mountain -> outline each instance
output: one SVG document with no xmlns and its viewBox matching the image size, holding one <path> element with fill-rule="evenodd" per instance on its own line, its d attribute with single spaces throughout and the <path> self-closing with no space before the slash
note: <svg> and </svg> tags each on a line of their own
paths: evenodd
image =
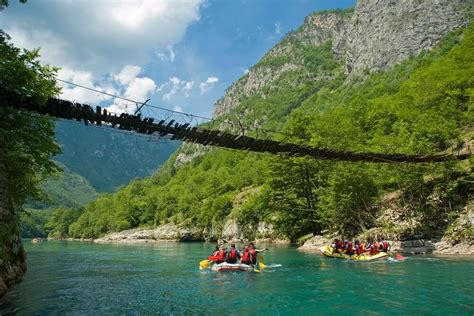
<svg viewBox="0 0 474 316">
<path fill-rule="evenodd" d="M 132 135 L 128 133 L 104 127 L 88 126 L 78 122 L 58 121 L 55 129 L 56 137 L 62 148 L 62 154 L 53 158 L 60 162 L 73 172 L 80 175 L 89 181 L 97 192 L 113 192 L 120 186 L 126 184 L 136 177 L 142 178 L 150 175 L 160 167 L 180 145 L 179 141 L 159 140 L 155 138 Z"/>
<path fill-rule="evenodd" d="M 413 154 L 428 154 L 468 150 L 474 136 L 472 121 L 474 106 L 472 95 L 474 72 L 474 45 L 473 4 L 469 1 L 426 0 L 420 1 L 367 0 L 358 2 L 354 9 L 319 12 L 309 15 L 299 29 L 290 33 L 250 69 L 249 73 L 230 86 L 223 98 L 216 102 L 214 112 L 215 122 L 207 126 L 258 137 L 270 137 L 277 140 L 341 150 Z M 448 238 L 451 232 L 469 239 L 473 232 L 463 219 L 469 217 L 472 207 L 472 161 L 458 163 L 413 165 L 401 164 L 353 163 L 282 157 L 185 144 L 152 177 L 134 181 L 114 194 L 104 195 L 88 205 L 69 228 L 71 236 L 93 238 L 115 231 L 144 226 L 176 225 L 203 239 L 224 238 L 263 238 L 295 240 L 305 235 L 329 232 L 350 237 L 370 232 L 377 235 L 364 236 L 370 239 L 384 234 L 399 238 Z M 383 204 L 385 197 L 397 191 L 397 202 Z"/>
<path fill-rule="evenodd" d="M 24 212 L 20 213 L 21 223 L 22 238 L 46 237 L 48 233 L 45 226 L 52 212 L 58 208 L 79 208 L 97 198 L 98 194 L 87 180 L 79 175 L 70 171 L 67 167 L 57 161 L 56 163 L 62 170 L 62 171 L 51 177 L 41 184 L 41 189 L 44 193 L 44 199 L 41 201 L 34 200 L 27 202 L 24 206 Z"/>
<path fill-rule="evenodd" d="M 160 140 L 134 135 L 130 135 L 125 132 L 111 129 L 85 125 L 78 122 L 57 121 L 55 131 L 57 140 L 62 148 L 62 153 L 54 158 L 59 166 L 63 171 L 45 181 L 41 186 L 45 194 L 45 201 L 30 201 L 24 206 L 25 211 L 21 216 L 22 238 L 43 237 L 47 235 L 48 230 L 45 226 L 54 210 L 59 208 L 58 213 L 64 212 L 64 209 L 76 209 L 94 200 L 103 192 L 114 192 L 119 186 L 128 184 L 132 179 L 148 177 L 160 167 L 180 145 L 179 141 Z"/>
</svg>

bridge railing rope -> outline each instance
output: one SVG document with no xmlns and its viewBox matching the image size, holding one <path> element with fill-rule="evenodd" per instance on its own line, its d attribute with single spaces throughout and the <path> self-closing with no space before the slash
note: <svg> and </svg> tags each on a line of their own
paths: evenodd
<svg viewBox="0 0 474 316">
<path fill-rule="evenodd" d="M 372 153 L 355 152 L 334 150 L 325 148 L 319 148 L 283 142 L 267 139 L 258 139 L 243 135 L 237 135 L 224 131 L 198 128 L 187 123 L 179 123 L 172 119 L 156 121 L 152 118 L 123 113 L 119 115 L 111 113 L 99 106 L 94 109 L 89 105 L 72 102 L 55 98 L 49 99 L 46 105 L 40 105 L 27 98 L 21 96 L 16 93 L 0 87 L 0 106 L 6 106 L 64 119 L 82 121 L 86 124 L 107 125 L 111 127 L 148 135 L 157 134 L 161 136 L 170 135 L 174 139 L 201 144 L 255 152 L 275 154 L 293 157 L 310 157 L 318 159 L 349 161 L 361 161 L 381 163 L 427 163 L 460 160 L 468 159 L 472 154 L 452 155 L 443 154 L 435 155 L 415 155 Z"/>
</svg>

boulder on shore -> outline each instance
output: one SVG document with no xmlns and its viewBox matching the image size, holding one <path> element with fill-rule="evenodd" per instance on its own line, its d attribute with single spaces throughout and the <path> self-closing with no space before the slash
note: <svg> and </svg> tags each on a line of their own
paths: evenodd
<svg viewBox="0 0 474 316">
<path fill-rule="evenodd" d="M 331 243 L 331 239 L 327 237 L 319 235 L 317 235 L 307 240 L 303 245 L 298 248 L 298 250 L 309 251 L 319 251 L 319 250 L 322 246 L 327 245 Z"/>
</svg>

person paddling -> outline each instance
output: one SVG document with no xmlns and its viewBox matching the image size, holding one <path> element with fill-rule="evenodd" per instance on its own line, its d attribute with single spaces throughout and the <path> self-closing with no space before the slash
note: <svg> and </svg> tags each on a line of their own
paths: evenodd
<svg viewBox="0 0 474 316">
<path fill-rule="evenodd" d="M 216 264 L 219 264 L 225 262 L 226 258 L 226 252 L 223 246 L 220 246 L 216 256 L 217 256 Z"/>
<path fill-rule="evenodd" d="M 268 248 L 260 249 L 256 249 L 254 243 L 251 242 L 249 245 L 250 262 L 255 265 L 257 262 L 257 254 L 264 251 L 268 250 Z"/>
<path fill-rule="evenodd" d="M 229 263 L 233 264 L 237 262 L 237 260 L 241 258 L 239 251 L 235 248 L 235 244 L 231 244 L 231 246 L 229 252 L 227 253 L 226 262 Z"/>
<path fill-rule="evenodd" d="M 241 261 L 239 261 L 243 264 L 251 264 L 250 253 L 249 254 L 249 249 L 248 245 L 245 245 L 242 256 L 241 257 Z"/>
</svg>

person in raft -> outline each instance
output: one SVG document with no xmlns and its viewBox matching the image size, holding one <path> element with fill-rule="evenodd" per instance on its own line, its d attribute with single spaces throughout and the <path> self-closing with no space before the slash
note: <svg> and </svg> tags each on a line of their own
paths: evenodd
<svg viewBox="0 0 474 316">
<path fill-rule="evenodd" d="M 235 248 L 235 244 L 231 244 L 231 246 L 228 252 L 227 251 L 226 262 L 229 263 L 233 264 L 236 263 L 241 257 L 240 252 Z"/>
<path fill-rule="evenodd" d="M 341 253 L 343 249 L 344 251 L 345 246 L 344 242 L 336 238 L 335 240 L 334 238 L 333 244 L 331 246 L 333 249 L 333 253 Z"/>
<path fill-rule="evenodd" d="M 379 254 L 377 253 L 382 252 L 388 252 L 391 248 L 389 242 L 383 238 L 376 240 L 369 240 L 365 243 L 358 241 L 353 242 L 351 241 L 340 241 L 339 239 L 335 239 L 331 245 L 333 253 L 345 253 L 349 255 L 358 254 L 356 255 L 361 255 L 367 252 L 371 255 Z"/>
<path fill-rule="evenodd" d="M 225 250 L 223 245 L 216 245 L 216 250 L 214 251 L 212 255 L 216 258 L 215 263 L 218 264 L 222 263 L 226 261 L 226 250 Z"/>
<path fill-rule="evenodd" d="M 245 245 L 243 251 L 240 262 L 243 264 L 251 264 L 250 253 L 249 254 L 249 249 L 248 245 Z"/>
<path fill-rule="evenodd" d="M 268 250 L 268 248 L 260 249 L 256 249 L 254 243 L 250 242 L 248 246 L 248 250 L 250 258 L 250 263 L 254 265 L 257 263 L 257 254 L 264 251 Z"/>
</svg>

